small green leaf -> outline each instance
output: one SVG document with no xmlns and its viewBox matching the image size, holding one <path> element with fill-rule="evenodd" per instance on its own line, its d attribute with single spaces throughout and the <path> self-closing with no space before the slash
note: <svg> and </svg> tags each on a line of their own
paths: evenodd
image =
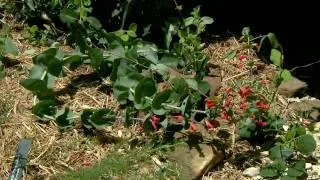
<svg viewBox="0 0 320 180">
<path fill-rule="evenodd" d="M 227 54 L 225 58 L 226 58 L 230 60 L 234 59 L 235 58 L 237 54 L 237 50 L 230 50 Z"/>
<path fill-rule="evenodd" d="M 86 21 L 90 23 L 89 24 L 93 27 L 97 29 L 101 29 L 102 26 L 100 22 L 97 18 L 93 17 L 88 17 L 87 16 Z"/>
<path fill-rule="evenodd" d="M 198 82 L 198 90 L 203 94 L 207 94 L 211 89 L 211 88 L 210 84 L 206 81 L 200 81 L 202 82 Z"/>
<path fill-rule="evenodd" d="M 172 35 L 174 32 L 174 27 L 171 23 L 168 28 L 168 30 L 166 34 L 165 40 L 166 48 L 168 51 L 170 49 L 170 45 L 172 41 Z"/>
<path fill-rule="evenodd" d="M 193 25 L 194 18 L 193 17 L 189 17 L 185 19 L 184 18 L 184 23 L 186 27 L 191 25 L 192 23 Z"/>
<path fill-rule="evenodd" d="M 242 34 L 243 36 L 247 36 L 250 35 L 250 28 L 248 27 L 244 27 L 242 30 Z"/>
<path fill-rule="evenodd" d="M 313 136 L 309 134 L 305 134 L 307 135 L 303 135 L 298 138 L 296 142 L 297 148 L 302 154 L 309 155 L 315 150 L 316 146 L 316 142 Z"/>
<path fill-rule="evenodd" d="M 136 103 L 140 104 L 145 97 L 150 97 L 156 93 L 157 89 L 155 81 L 151 78 L 150 78 L 147 77 L 140 81 L 140 82 L 135 89 L 135 94 L 134 98 Z"/>
<path fill-rule="evenodd" d="M 272 167 L 266 167 L 268 168 L 263 168 L 260 173 L 261 176 L 264 177 L 268 177 L 270 178 L 279 176 L 279 172 L 277 171 L 278 170 Z"/>
<path fill-rule="evenodd" d="M 136 33 L 133 31 L 127 31 L 127 33 L 129 36 L 134 38 L 137 37 Z"/>
<path fill-rule="evenodd" d="M 278 50 L 276 49 L 272 49 L 271 52 L 270 56 L 270 60 L 271 60 L 273 64 L 279 67 L 282 67 L 283 59 L 282 53 Z"/>
<path fill-rule="evenodd" d="M 91 123 L 90 124 L 90 119 L 93 113 L 93 110 L 89 109 L 84 109 L 81 115 L 81 120 L 84 127 L 88 129 L 92 129 L 93 127 Z"/>
<path fill-rule="evenodd" d="M 187 96 L 183 101 L 181 105 L 181 113 L 185 116 L 183 117 L 189 118 L 191 117 L 192 107 L 192 106 L 189 96 Z"/>
<path fill-rule="evenodd" d="M 34 1 L 32 0 L 27 0 L 27 2 L 26 2 L 28 7 L 33 11 L 35 11 Z"/>
<path fill-rule="evenodd" d="M 206 25 L 211 24 L 215 21 L 210 17 L 206 16 L 205 16 L 200 19 L 201 23 Z"/>
<path fill-rule="evenodd" d="M 292 76 L 290 71 L 286 69 L 284 69 L 281 74 L 281 76 L 285 82 L 286 81 L 293 79 L 293 76 Z"/>
<path fill-rule="evenodd" d="M 160 64 L 161 63 L 172 68 L 177 68 L 179 60 L 178 58 L 168 55 L 164 55 L 160 60 Z"/>
<path fill-rule="evenodd" d="M 57 125 L 58 125 L 60 129 L 66 129 L 71 127 L 73 123 L 73 118 L 72 120 L 73 115 L 72 111 L 68 108 L 62 108 L 57 111 L 55 116 L 56 118 Z"/>
<path fill-rule="evenodd" d="M 74 55 L 70 56 L 63 61 L 64 66 L 65 65 L 69 65 L 70 70 L 74 70 L 78 68 L 83 62 L 83 59 L 78 55 Z"/>
<path fill-rule="evenodd" d="M 17 55 L 19 51 L 18 47 L 8 38 L 6 38 L 4 42 L 4 51 L 5 53 L 9 53 L 13 55 Z"/>
<path fill-rule="evenodd" d="M 169 77 L 169 69 L 166 65 L 162 64 L 157 64 L 155 65 L 151 64 L 150 66 L 151 70 L 152 70 L 156 72 L 162 76 L 164 80 L 167 80 Z"/>
<path fill-rule="evenodd" d="M 195 90 L 199 89 L 198 88 L 198 84 L 196 80 L 194 79 L 185 79 L 185 80 L 187 83 L 189 88 Z"/>
<path fill-rule="evenodd" d="M 239 131 L 239 136 L 242 138 L 251 138 L 252 134 L 252 132 L 247 129 L 249 128 L 245 127 L 241 127 Z"/>
<path fill-rule="evenodd" d="M 42 77 L 46 69 L 44 66 L 40 65 L 34 65 L 31 69 L 29 73 L 30 80 L 31 79 L 39 79 L 39 81 Z"/>
<path fill-rule="evenodd" d="M 119 30 L 113 33 L 118 37 L 121 37 L 124 33 L 125 35 L 125 31 L 123 30 Z"/>
<path fill-rule="evenodd" d="M 51 58 L 47 60 L 47 69 L 49 73 L 57 77 L 59 77 L 62 71 L 62 62 L 56 58 Z"/>
<path fill-rule="evenodd" d="M 138 51 L 139 56 L 141 56 L 153 63 L 156 64 L 158 63 L 158 59 L 157 50 L 155 46 L 150 44 L 146 44 L 142 46 L 143 47 L 138 48 L 137 53 Z"/>
<path fill-rule="evenodd" d="M 303 175 L 305 171 L 305 161 L 303 160 L 299 161 L 297 161 L 293 166 L 288 168 L 287 174 L 290 176 L 294 177 L 298 177 Z"/>
<path fill-rule="evenodd" d="M 279 46 L 280 45 L 274 33 L 268 33 L 268 35 L 267 36 L 270 42 L 272 48 L 277 49 Z"/>
<path fill-rule="evenodd" d="M 306 134 L 306 128 L 304 127 L 298 126 L 300 127 L 297 127 L 295 128 L 298 136 L 301 136 Z"/>
<path fill-rule="evenodd" d="M 162 103 L 166 103 L 169 99 L 172 92 L 171 90 L 164 90 L 164 91 L 157 93 L 154 98 L 152 102 L 152 110 L 155 114 L 160 115 L 166 114 L 165 113 L 166 111 L 165 110 L 162 106 Z"/>
<path fill-rule="evenodd" d="M 129 40 L 129 35 L 128 34 L 124 34 L 120 36 L 121 39 L 126 42 L 127 41 Z"/>
<path fill-rule="evenodd" d="M 133 32 L 136 32 L 137 30 L 137 24 L 135 23 L 131 23 L 129 26 L 129 30 Z"/>
<path fill-rule="evenodd" d="M 103 52 L 98 48 L 93 48 L 89 50 L 89 54 L 91 61 L 91 66 L 95 69 L 99 71 L 101 67 L 101 65 L 103 61 Z"/>
<path fill-rule="evenodd" d="M 295 139 L 296 134 L 296 130 L 297 129 L 293 128 L 289 130 L 286 135 L 286 140 L 288 141 L 293 139 L 294 137 Z"/>
<path fill-rule="evenodd" d="M 293 153 L 294 150 L 290 148 L 282 146 L 283 145 L 276 145 L 276 146 L 272 148 L 268 151 L 270 151 L 270 159 L 273 160 L 279 160 L 279 159 L 284 161 L 285 160 L 289 158 Z"/>
<path fill-rule="evenodd" d="M 173 91 L 174 91 L 180 95 L 181 97 L 185 96 L 188 92 L 188 85 L 185 80 L 186 79 L 179 77 L 177 77 L 171 80 L 171 84 L 173 85 Z"/>
<path fill-rule="evenodd" d="M 78 20 L 78 16 L 77 13 L 70 9 L 66 8 L 65 8 L 61 10 L 60 13 L 60 18 L 63 23 L 69 24 L 74 23 Z"/>
<path fill-rule="evenodd" d="M 34 106 L 32 108 L 32 113 L 37 116 L 41 118 L 43 118 L 45 114 L 46 115 L 51 116 L 55 114 L 55 110 L 54 106 L 57 104 L 52 100 L 44 100 L 39 102 Z"/>
<path fill-rule="evenodd" d="M 91 117 L 89 122 L 92 123 L 93 126 L 98 129 L 103 128 L 103 127 L 112 125 L 115 122 L 116 118 L 114 111 L 110 109 L 99 109 L 98 111 L 97 109 Z"/>
</svg>

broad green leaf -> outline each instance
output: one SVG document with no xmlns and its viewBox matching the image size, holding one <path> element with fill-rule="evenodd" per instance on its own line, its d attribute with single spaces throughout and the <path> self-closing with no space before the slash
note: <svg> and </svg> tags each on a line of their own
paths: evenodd
<svg viewBox="0 0 320 180">
<path fill-rule="evenodd" d="M 198 88 L 198 82 L 194 79 L 185 79 L 185 80 L 187 83 L 189 88 L 195 90 L 199 89 Z"/>
<path fill-rule="evenodd" d="M 91 66 L 95 69 L 99 71 L 101 68 L 101 67 L 103 60 L 103 52 L 98 48 L 93 48 L 89 50 L 89 54 L 91 61 Z"/>
<path fill-rule="evenodd" d="M 133 32 L 136 32 L 137 30 L 137 24 L 136 23 L 132 23 L 130 24 L 128 29 Z"/>
<path fill-rule="evenodd" d="M 127 35 L 129 35 L 129 36 L 134 38 L 137 37 L 136 33 L 133 31 L 127 31 Z"/>
<path fill-rule="evenodd" d="M 66 8 L 65 8 L 61 10 L 60 13 L 60 18 L 63 23 L 70 24 L 74 23 L 78 20 L 78 16 L 77 13 L 70 9 Z"/>
<path fill-rule="evenodd" d="M 189 96 L 187 97 L 183 100 L 183 101 L 181 105 L 181 113 L 185 116 L 183 117 L 190 118 L 191 116 L 192 108 L 192 104 L 191 104 Z"/>
<path fill-rule="evenodd" d="M 47 60 L 47 69 L 49 73 L 57 77 L 59 77 L 62 71 L 62 62 L 56 58 L 51 58 Z"/>
<path fill-rule="evenodd" d="M 70 56 L 63 61 L 64 66 L 65 65 L 68 65 L 70 69 L 70 70 L 74 70 L 78 68 L 83 62 L 83 59 L 78 55 L 73 55 L 71 56 Z"/>
<path fill-rule="evenodd" d="M 203 94 L 207 94 L 211 89 L 211 88 L 210 84 L 206 81 L 201 81 L 199 82 L 198 83 L 198 90 Z"/>
<path fill-rule="evenodd" d="M 116 116 L 113 110 L 109 109 L 99 109 L 98 111 L 97 109 L 91 117 L 89 122 L 92 123 L 93 126 L 98 129 L 103 128 L 103 127 L 113 125 L 116 119 Z"/>
<path fill-rule="evenodd" d="M 285 176 L 281 176 L 280 179 L 281 180 L 298 180 L 296 179 L 298 178 L 287 175 L 283 175 Z"/>
<path fill-rule="evenodd" d="M 298 170 L 294 168 L 288 168 L 287 173 L 289 176 L 294 177 L 298 177 L 304 174 L 304 171 Z"/>
<path fill-rule="evenodd" d="M 280 76 L 280 74 L 277 74 L 274 80 L 275 87 L 278 88 L 284 80 L 283 77 Z"/>
<path fill-rule="evenodd" d="M 307 135 L 303 135 L 297 138 L 296 144 L 297 148 L 302 154 L 309 155 L 315 150 L 316 146 L 316 142 L 313 136 L 309 134 L 305 134 Z"/>
<path fill-rule="evenodd" d="M 282 67 L 283 59 L 282 54 L 279 50 L 275 49 L 272 49 L 271 52 L 270 56 L 270 60 L 271 60 L 273 64 L 279 67 Z"/>
<path fill-rule="evenodd" d="M 294 150 L 290 148 L 282 146 L 283 145 L 275 145 L 277 146 L 273 147 L 269 150 L 270 152 L 270 159 L 273 160 L 279 160 L 279 159 L 283 161 L 287 159 L 292 155 Z"/>
<path fill-rule="evenodd" d="M 306 128 L 304 127 L 298 126 L 300 127 L 297 127 L 295 128 L 298 136 L 301 136 L 306 134 Z"/>
<path fill-rule="evenodd" d="M 110 44 L 110 49 L 104 52 L 104 56 L 107 56 L 107 60 L 112 62 L 116 59 L 124 58 L 126 57 L 125 50 L 121 44 L 112 44 L 111 46 Z"/>
<path fill-rule="evenodd" d="M 284 69 L 281 74 L 281 76 L 285 82 L 286 81 L 293 79 L 293 76 L 292 76 L 290 71 L 286 69 Z"/>
<path fill-rule="evenodd" d="M 51 116 L 55 114 L 55 107 L 53 107 L 57 104 L 52 100 L 45 100 L 38 102 L 36 105 L 32 107 L 32 113 L 37 116 L 41 118 L 43 118 L 45 114 L 46 115 Z"/>
<path fill-rule="evenodd" d="M 125 34 L 125 31 L 123 30 L 117 30 L 119 31 L 115 31 L 114 34 L 118 37 L 120 37 Z"/>
<path fill-rule="evenodd" d="M 168 30 L 166 34 L 165 40 L 166 48 L 168 51 L 170 49 L 170 45 L 172 41 L 172 35 L 174 32 L 174 27 L 171 23 L 168 28 Z"/>
<path fill-rule="evenodd" d="M 279 176 L 279 172 L 277 171 L 278 170 L 272 167 L 266 167 L 268 168 L 263 168 L 260 173 L 260 176 L 264 177 L 268 177 L 270 178 Z"/>
<path fill-rule="evenodd" d="M 33 79 L 41 79 L 45 72 L 46 68 L 42 65 L 34 65 L 31 69 L 29 75 L 30 78 Z"/>
<path fill-rule="evenodd" d="M 282 172 L 286 170 L 287 166 L 285 161 L 281 160 L 277 159 L 279 160 L 276 160 L 270 165 L 275 168 L 280 172 Z"/>
<path fill-rule="evenodd" d="M 28 7 L 33 11 L 35 11 L 34 1 L 32 0 L 27 0 L 27 2 L 26 2 Z"/>
<path fill-rule="evenodd" d="M 52 89 L 48 89 L 47 87 L 47 83 L 41 80 L 37 79 L 24 79 L 26 80 L 22 80 L 20 83 L 23 87 L 31 91 L 36 95 L 37 95 L 38 99 L 42 100 L 43 99 L 50 99 L 54 97 Z"/>
<path fill-rule="evenodd" d="M 93 17 L 88 17 L 87 16 L 86 21 L 90 23 L 89 24 L 93 27 L 97 29 L 101 29 L 102 26 L 100 22 L 97 18 Z"/>
<path fill-rule="evenodd" d="M 146 44 L 144 45 L 137 50 L 138 54 L 151 62 L 155 64 L 159 63 L 158 62 L 158 58 L 157 51 L 156 47 L 150 44 Z"/>
<path fill-rule="evenodd" d="M 227 53 L 226 58 L 230 60 L 231 60 L 235 58 L 237 54 L 237 50 L 231 50 Z"/>
<path fill-rule="evenodd" d="M 58 125 L 60 129 L 66 129 L 71 127 L 73 123 L 73 118 L 72 120 L 73 115 L 72 111 L 68 108 L 64 107 L 66 108 L 62 108 L 57 111 L 55 116 L 56 118 L 57 125 Z"/>
<path fill-rule="evenodd" d="M 179 60 L 178 58 L 168 55 L 164 55 L 160 60 L 160 64 L 161 63 L 172 68 L 177 68 Z"/>
<path fill-rule="evenodd" d="M 272 48 L 277 49 L 279 47 L 279 43 L 274 33 L 268 33 L 268 35 L 267 36 L 270 42 Z"/>
<path fill-rule="evenodd" d="M 151 64 L 150 66 L 151 70 L 155 71 L 156 72 L 162 76 L 164 80 L 167 80 L 169 77 L 169 69 L 166 65 L 162 64 L 155 64 L 157 65 Z"/>
<path fill-rule="evenodd" d="M 17 55 L 19 51 L 18 47 L 8 38 L 6 38 L 4 42 L 4 49 L 5 53 L 11 53 L 9 54 Z"/>
<path fill-rule="evenodd" d="M 212 24 L 214 21 L 211 17 L 205 16 L 200 19 L 201 23 L 208 25 L 208 24 Z"/>
<path fill-rule="evenodd" d="M 93 127 L 91 123 L 90 124 L 90 119 L 93 113 L 93 110 L 89 109 L 84 109 L 81 115 L 81 119 L 82 123 L 83 126 L 88 129 L 92 129 Z"/>
<path fill-rule="evenodd" d="M 171 90 L 164 90 L 164 91 L 157 93 L 153 99 L 152 104 L 152 110 L 155 114 L 160 115 L 166 114 L 164 113 L 166 112 L 162 105 L 162 103 L 166 103 L 169 99 L 172 92 Z"/>
<path fill-rule="evenodd" d="M 184 25 L 187 26 L 191 26 L 189 25 L 193 24 L 194 18 L 193 17 L 189 17 L 185 19 L 184 20 Z"/>
<path fill-rule="evenodd" d="M 243 126 L 244 125 L 245 126 L 250 130 L 255 130 L 256 129 L 256 125 L 255 121 L 251 120 L 253 119 L 247 118 L 244 122 Z"/>
<path fill-rule="evenodd" d="M 129 40 L 129 35 L 128 34 L 124 34 L 120 36 L 121 39 L 126 42 L 127 41 Z"/>
<path fill-rule="evenodd" d="M 142 80 L 141 80 L 135 89 L 135 94 L 134 98 L 136 103 L 140 104 L 145 97 L 150 97 L 156 93 L 157 89 L 155 81 L 151 78 L 150 78 L 147 77 Z"/>
<path fill-rule="evenodd" d="M 171 80 L 171 84 L 173 85 L 173 91 L 174 91 L 180 95 L 181 96 L 185 96 L 188 92 L 188 85 L 185 80 L 186 79 L 179 77 L 177 77 Z"/>
</svg>

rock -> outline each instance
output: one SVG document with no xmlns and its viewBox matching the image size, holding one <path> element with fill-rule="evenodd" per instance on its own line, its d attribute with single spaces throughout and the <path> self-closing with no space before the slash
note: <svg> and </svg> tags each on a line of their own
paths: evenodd
<svg viewBox="0 0 320 180">
<path fill-rule="evenodd" d="M 260 155 L 264 157 L 270 156 L 269 155 L 269 151 L 263 151 L 259 153 L 261 154 Z"/>
<path fill-rule="evenodd" d="M 319 131 L 320 129 L 320 122 L 317 122 L 313 124 L 314 129 L 315 131 Z"/>
<path fill-rule="evenodd" d="M 248 168 L 243 171 L 243 175 L 247 176 L 252 177 L 258 176 L 260 173 L 260 167 L 251 167 L 249 168 Z"/>
<path fill-rule="evenodd" d="M 312 165 L 312 171 L 319 173 L 317 174 L 320 175 L 320 165 Z"/>
<path fill-rule="evenodd" d="M 320 114 L 319 110 L 315 110 L 310 113 L 310 118 L 311 116 L 312 120 L 319 121 L 320 119 Z"/>
<path fill-rule="evenodd" d="M 280 86 L 279 85 L 278 93 L 286 97 L 291 97 L 298 96 L 304 92 L 307 88 L 307 83 L 304 82 L 296 78 L 293 78 L 293 79 L 286 81 L 282 82 Z"/>
<path fill-rule="evenodd" d="M 305 168 L 307 169 L 311 169 L 312 165 L 311 163 L 306 163 Z"/>
<path fill-rule="evenodd" d="M 209 169 L 210 169 L 216 165 L 223 160 L 224 156 L 223 152 L 217 149 L 215 146 L 207 144 L 202 143 L 196 144 L 188 144 L 184 143 L 176 146 L 173 151 L 168 152 L 168 160 L 169 160 L 175 163 L 181 168 L 183 177 L 182 179 L 198 179 L 203 176 L 203 174 L 207 173 Z"/>
<path fill-rule="evenodd" d="M 251 179 L 256 180 L 263 180 L 263 177 L 259 175 L 255 176 Z"/>
</svg>

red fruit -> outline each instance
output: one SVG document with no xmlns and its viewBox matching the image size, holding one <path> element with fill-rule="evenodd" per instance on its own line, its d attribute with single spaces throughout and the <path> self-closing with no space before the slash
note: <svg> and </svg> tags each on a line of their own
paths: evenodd
<svg viewBox="0 0 320 180">
<path fill-rule="evenodd" d="M 215 106 L 213 105 L 215 105 L 213 100 L 207 98 L 206 101 L 207 108 L 209 108 L 209 109 L 213 107 Z"/>
<path fill-rule="evenodd" d="M 312 121 L 305 119 L 303 120 L 301 121 L 303 122 L 301 122 L 303 126 L 308 126 L 312 123 L 310 122 Z"/>
<path fill-rule="evenodd" d="M 205 124 L 207 128 L 208 129 L 214 128 L 213 127 L 213 126 L 210 122 L 209 120 L 205 120 Z"/>
<path fill-rule="evenodd" d="M 239 105 L 240 109 L 245 110 L 248 108 L 248 103 L 244 102 L 245 103 L 242 103 Z"/>
<path fill-rule="evenodd" d="M 195 122 L 191 122 L 190 125 L 191 130 L 195 132 L 196 130 L 197 132 L 197 128 Z"/>
<path fill-rule="evenodd" d="M 251 92 L 252 92 L 250 87 L 248 86 L 243 87 L 239 88 L 239 93 L 241 97 L 241 98 L 246 99 L 247 99 L 247 98 Z"/>
<path fill-rule="evenodd" d="M 161 118 L 157 115 L 152 115 L 151 117 L 151 121 L 152 127 L 156 130 L 158 130 L 158 126 L 157 125 L 160 119 Z"/>
<path fill-rule="evenodd" d="M 229 98 L 225 101 L 225 107 L 230 107 L 232 104 L 232 100 L 233 99 Z"/>
<path fill-rule="evenodd" d="M 249 57 L 245 55 L 241 55 L 239 58 L 239 60 L 242 60 L 240 61 L 245 60 Z"/>
<path fill-rule="evenodd" d="M 256 106 L 261 109 L 266 110 L 270 109 L 269 108 L 269 107 L 266 103 L 259 101 L 257 103 L 256 101 Z"/>
<path fill-rule="evenodd" d="M 213 120 L 212 123 L 211 123 L 214 128 L 219 127 L 220 126 L 220 122 L 216 120 Z"/>
<path fill-rule="evenodd" d="M 265 127 L 269 124 L 266 122 L 264 122 L 260 120 L 255 123 L 260 127 Z"/>
<path fill-rule="evenodd" d="M 226 120 L 230 120 L 231 118 L 231 117 L 224 109 L 221 113 L 221 118 Z"/>
<path fill-rule="evenodd" d="M 231 87 L 227 87 L 226 89 L 226 93 L 229 94 L 232 92 L 232 88 Z"/>
</svg>

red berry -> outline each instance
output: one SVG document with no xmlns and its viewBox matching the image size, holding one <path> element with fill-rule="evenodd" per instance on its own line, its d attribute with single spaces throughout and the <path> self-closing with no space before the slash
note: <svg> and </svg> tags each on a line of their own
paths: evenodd
<svg viewBox="0 0 320 180">
<path fill-rule="evenodd" d="M 256 106 L 261 109 L 266 110 L 270 109 L 269 108 L 269 107 L 266 103 L 259 101 L 257 103 L 256 101 Z"/>
<path fill-rule="evenodd" d="M 244 102 L 245 103 L 242 103 L 239 105 L 240 109 L 245 110 L 248 108 L 248 103 Z"/>
<path fill-rule="evenodd" d="M 207 108 L 209 108 L 209 109 L 213 107 L 215 106 L 213 105 L 215 105 L 213 100 L 207 98 L 206 101 Z"/>
<path fill-rule="evenodd" d="M 240 61 L 245 60 L 249 57 L 245 55 L 241 55 L 239 58 L 239 60 L 242 60 Z"/>
<path fill-rule="evenodd" d="M 260 120 L 255 123 L 260 127 L 265 127 L 269 124 L 266 122 L 264 122 Z"/>
<path fill-rule="evenodd" d="M 250 87 L 248 86 L 243 87 L 239 88 L 239 93 L 241 97 L 241 98 L 246 99 L 247 99 L 247 98 L 251 92 L 252 92 Z"/>
<path fill-rule="evenodd" d="M 195 122 L 191 122 L 190 125 L 191 130 L 195 132 L 196 130 L 197 132 L 197 128 Z"/>
</svg>

